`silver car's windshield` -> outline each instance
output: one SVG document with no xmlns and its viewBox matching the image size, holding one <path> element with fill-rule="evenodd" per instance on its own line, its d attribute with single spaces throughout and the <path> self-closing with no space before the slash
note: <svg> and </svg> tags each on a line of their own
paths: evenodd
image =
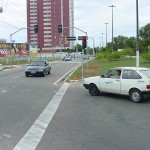
<svg viewBox="0 0 150 150">
<path fill-rule="evenodd" d="M 44 62 L 42 61 L 33 61 L 31 64 L 31 66 L 43 66 L 44 64 Z"/>
<path fill-rule="evenodd" d="M 150 79 L 150 69 L 148 70 L 140 70 L 140 72 Z"/>
</svg>

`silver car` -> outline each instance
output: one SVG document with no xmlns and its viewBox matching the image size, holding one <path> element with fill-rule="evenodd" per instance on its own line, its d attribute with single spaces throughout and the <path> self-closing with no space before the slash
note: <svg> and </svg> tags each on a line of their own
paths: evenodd
<svg viewBox="0 0 150 150">
<path fill-rule="evenodd" d="M 50 74 L 51 68 L 51 64 L 50 66 L 49 62 L 42 60 L 38 60 L 40 61 L 31 61 L 33 62 L 29 65 L 28 66 L 25 70 L 25 73 L 26 77 L 29 77 L 29 75 L 39 75 L 44 77 L 47 75 L 45 74 Z"/>
</svg>

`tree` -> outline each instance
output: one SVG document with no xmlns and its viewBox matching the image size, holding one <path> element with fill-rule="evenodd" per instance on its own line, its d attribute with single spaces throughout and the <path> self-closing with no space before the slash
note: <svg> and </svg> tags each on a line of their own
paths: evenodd
<svg viewBox="0 0 150 150">
<path fill-rule="evenodd" d="M 150 23 L 146 25 L 145 26 L 140 28 L 139 32 L 140 36 L 140 42 L 141 40 L 140 45 L 140 50 L 142 50 L 142 52 L 145 51 L 147 51 L 148 47 L 150 44 Z"/>
<path fill-rule="evenodd" d="M 125 46 L 126 40 L 129 38 L 124 36 L 119 35 L 119 36 L 114 38 L 114 48 L 117 49 L 123 49 Z"/>
<path fill-rule="evenodd" d="M 131 60 L 131 56 L 135 55 L 134 54 L 134 50 L 131 48 L 127 48 L 123 50 L 123 53 L 128 56 L 130 56 L 130 58 Z"/>
<path fill-rule="evenodd" d="M 78 44 L 76 45 L 75 46 L 75 52 L 76 50 L 76 46 L 78 50 L 78 52 L 82 52 L 82 45 Z"/>
<path fill-rule="evenodd" d="M 125 44 L 125 48 L 130 48 L 135 49 L 136 45 L 136 38 L 134 37 L 130 37 L 126 39 Z"/>
<path fill-rule="evenodd" d="M 144 42 L 147 46 L 150 45 L 150 23 L 144 26 L 145 27 L 140 28 L 140 32 L 139 30 L 140 34 L 140 37 Z"/>
</svg>

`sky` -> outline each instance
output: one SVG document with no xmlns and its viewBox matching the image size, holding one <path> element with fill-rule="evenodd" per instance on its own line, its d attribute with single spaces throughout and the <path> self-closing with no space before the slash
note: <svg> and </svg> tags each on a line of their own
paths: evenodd
<svg viewBox="0 0 150 150">
<path fill-rule="evenodd" d="M 114 37 L 121 35 L 129 37 L 136 36 L 136 0 L 74 0 L 74 26 L 86 32 L 88 36 L 88 45 L 92 47 L 93 45 L 93 38 L 95 47 L 102 46 L 102 40 L 105 47 L 106 39 L 106 25 L 103 23 L 109 23 L 107 26 L 107 37 L 108 37 L 107 41 L 111 43 L 112 31 L 112 8 L 107 6 L 114 5 L 113 12 L 113 33 Z M 0 0 L 0 7 L 3 7 L 3 13 L 0 13 L 0 39 L 7 39 L 8 43 L 10 40 L 10 35 L 19 29 L 26 27 L 26 0 Z M 144 26 L 150 22 L 150 0 L 138 0 L 139 5 L 139 28 Z M 13 39 L 16 42 L 27 42 L 26 34 L 26 30 L 22 30 L 14 35 L 13 34 Z M 82 36 L 83 33 L 75 29 L 75 36 Z"/>
</svg>

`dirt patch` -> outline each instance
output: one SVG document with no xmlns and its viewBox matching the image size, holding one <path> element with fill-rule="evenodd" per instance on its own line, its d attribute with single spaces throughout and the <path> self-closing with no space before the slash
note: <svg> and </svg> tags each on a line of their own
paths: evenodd
<svg viewBox="0 0 150 150">
<path fill-rule="evenodd" d="M 92 73 L 96 71 L 94 70 L 96 70 L 100 67 L 98 65 L 96 66 L 85 67 L 84 69 L 86 73 Z"/>
</svg>

